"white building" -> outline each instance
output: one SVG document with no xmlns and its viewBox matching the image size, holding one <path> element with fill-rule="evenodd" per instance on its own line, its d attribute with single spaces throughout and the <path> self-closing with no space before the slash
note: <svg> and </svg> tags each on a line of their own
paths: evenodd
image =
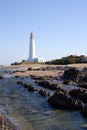
<svg viewBox="0 0 87 130">
<path fill-rule="evenodd" d="M 30 40 L 29 53 L 29 57 L 27 61 L 30 62 L 45 62 L 45 59 L 43 58 L 36 57 L 35 51 L 35 47 L 34 34 L 32 32 L 30 35 Z"/>
<path fill-rule="evenodd" d="M 86 62 L 87 64 L 87 56 L 83 56 L 85 57 L 82 57 L 81 61 L 84 62 Z"/>
</svg>

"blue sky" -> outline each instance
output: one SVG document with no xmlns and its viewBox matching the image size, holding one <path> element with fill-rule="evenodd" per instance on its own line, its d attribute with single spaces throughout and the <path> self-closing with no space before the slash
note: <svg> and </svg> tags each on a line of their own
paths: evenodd
<svg viewBox="0 0 87 130">
<path fill-rule="evenodd" d="M 47 60 L 49 60 L 63 57 L 72 54 L 82 55 L 87 55 L 87 0 L 0 0 L 0 64 L 9 64 L 15 61 L 20 61 L 24 59 L 27 59 L 29 54 L 29 42 L 30 32 L 32 32 L 33 31 L 35 35 L 36 55 L 40 57 L 44 57 Z"/>
</svg>

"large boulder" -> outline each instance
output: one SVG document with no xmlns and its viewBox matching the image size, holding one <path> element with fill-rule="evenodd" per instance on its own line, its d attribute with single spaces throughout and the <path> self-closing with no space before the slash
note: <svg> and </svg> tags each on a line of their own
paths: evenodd
<svg viewBox="0 0 87 130">
<path fill-rule="evenodd" d="M 73 82 L 78 82 L 79 78 L 80 71 L 74 68 L 71 68 L 67 70 L 66 69 L 63 75 L 63 79 L 67 81 L 68 80 L 75 81 Z"/>
<path fill-rule="evenodd" d="M 81 79 L 79 81 L 78 86 L 82 87 L 83 88 L 87 88 L 87 76 L 85 77 L 81 77 Z"/>
<path fill-rule="evenodd" d="M 33 70 L 30 66 L 27 71 L 32 71 Z"/>
<path fill-rule="evenodd" d="M 74 98 L 82 100 L 82 101 L 87 103 L 87 90 L 76 89 L 72 89 L 74 90 L 69 91 L 69 95 Z"/>
<path fill-rule="evenodd" d="M 3 77 L 4 76 L 0 75 L 0 79 L 3 79 Z"/>
<path fill-rule="evenodd" d="M 87 77 L 87 68 L 83 68 L 81 72 L 82 72 L 82 76 L 85 77 Z"/>
<path fill-rule="evenodd" d="M 63 82 L 63 84 L 67 85 L 71 85 L 75 83 L 70 80 L 65 79 Z"/>
<path fill-rule="evenodd" d="M 53 96 L 51 96 L 48 100 L 49 103 L 54 106 L 58 108 L 72 109 L 82 109 L 83 102 L 79 100 L 77 100 L 71 97 L 66 94 L 65 94 L 61 91 L 56 91 Z"/>
<path fill-rule="evenodd" d="M 87 88 L 87 68 L 85 68 L 81 70 L 81 76 L 80 74 L 79 79 L 78 86 L 79 86 L 83 88 Z"/>
</svg>

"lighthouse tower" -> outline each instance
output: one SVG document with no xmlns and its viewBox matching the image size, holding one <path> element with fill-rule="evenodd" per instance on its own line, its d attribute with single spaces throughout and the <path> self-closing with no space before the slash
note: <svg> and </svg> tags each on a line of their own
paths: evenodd
<svg viewBox="0 0 87 130">
<path fill-rule="evenodd" d="M 30 40 L 29 53 L 29 57 L 27 61 L 30 62 L 43 62 L 46 61 L 42 58 L 36 57 L 35 52 L 35 44 L 34 37 L 34 33 L 31 32 L 30 35 Z"/>
<path fill-rule="evenodd" d="M 35 54 L 35 46 L 34 35 L 31 31 L 30 37 L 30 41 L 29 52 L 29 60 L 28 58 L 29 62 L 34 62 Z"/>
</svg>

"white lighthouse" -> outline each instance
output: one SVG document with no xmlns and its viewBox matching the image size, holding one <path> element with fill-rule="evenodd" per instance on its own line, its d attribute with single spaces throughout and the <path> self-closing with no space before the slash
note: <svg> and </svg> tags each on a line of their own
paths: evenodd
<svg viewBox="0 0 87 130">
<path fill-rule="evenodd" d="M 31 32 L 30 35 L 30 42 L 29 51 L 29 55 L 28 62 L 44 62 L 46 61 L 42 58 L 36 57 L 35 50 L 35 44 L 34 37 L 34 33 Z"/>
<path fill-rule="evenodd" d="M 35 47 L 34 34 L 32 32 L 30 35 L 30 41 L 29 54 L 29 61 L 33 62 L 35 57 Z"/>
</svg>

